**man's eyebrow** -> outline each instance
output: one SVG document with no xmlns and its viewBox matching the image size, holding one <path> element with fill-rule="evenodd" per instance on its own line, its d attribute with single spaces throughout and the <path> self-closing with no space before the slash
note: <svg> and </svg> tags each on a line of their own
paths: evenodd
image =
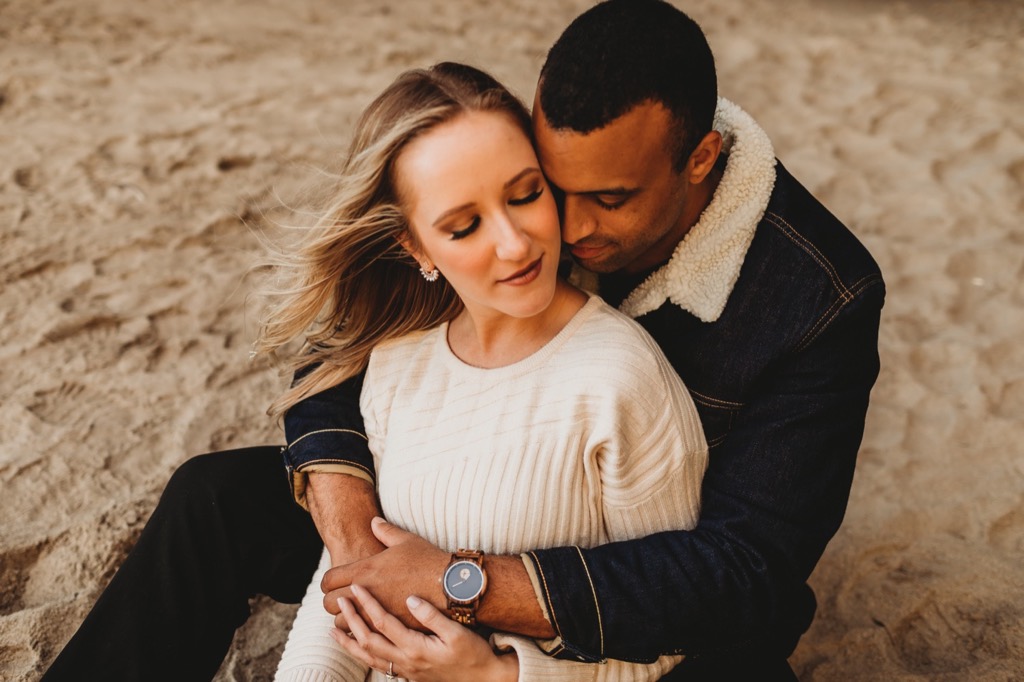
<svg viewBox="0 0 1024 682">
<path fill-rule="evenodd" d="M 629 197 L 639 192 L 640 188 L 634 188 L 617 187 L 613 188 L 609 188 L 592 190 L 588 190 L 576 192 L 569 192 L 572 194 L 590 196 L 595 196 L 599 195 L 604 196 L 614 196 Z"/>
</svg>

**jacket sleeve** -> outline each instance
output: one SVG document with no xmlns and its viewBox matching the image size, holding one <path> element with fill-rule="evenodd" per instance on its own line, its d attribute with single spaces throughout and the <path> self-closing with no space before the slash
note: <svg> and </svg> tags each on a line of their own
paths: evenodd
<svg viewBox="0 0 1024 682">
<path fill-rule="evenodd" d="M 361 373 L 338 385 L 302 400 L 287 411 L 284 421 L 287 445 L 283 452 L 286 469 L 296 501 L 304 507 L 307 476 L 310 471 L 333 471 L 357 476 L 375 484 L 375 474 L 372 456 L 368 447 L 363 418 L 360 411 L 360 397 L 365 373 Z"/>
<path fill-rule="evenodd" d="M 700 522 L 693 531 L 670 531 L 590 549 L 555 548 L 528 553 L 543 586 L 541 595 L 562 644 L 559 656 L 592 661 L 605 657 L 650 661 L 663 654 L 706 654 L 762 647 L 788 655 L 814 615 L 814 597 L 805 582 L 843 519 L 850 491 L 857 451 L 862 437 L 869 394 L 878 373 L 877 335 L 884 288 L 880 280 L 847 305 L 814 341 L 779 364 L 760 384 L 757 396 L 741 410 L 726 440 L 712 449 L 704 484 Z"/>
</svg>

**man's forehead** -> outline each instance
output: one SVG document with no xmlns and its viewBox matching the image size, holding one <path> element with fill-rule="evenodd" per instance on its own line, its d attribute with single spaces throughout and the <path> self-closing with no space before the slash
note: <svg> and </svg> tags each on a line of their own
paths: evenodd
<svg viewBox="0 0 1024 682">
<path fill-rule="evenodd" d="M 642 185 L 652 170 L 671 162 L 665 146 L 667 132 L 643 123 L 650 123 L 650 116 L 624 116 L 603 128 L 587 133 L 551 128 L 541 114 L 535 117 L 535 134 L 539 158 L 545 173 L 551 181 L 565 191 L 573 193 L 613 193 L 617 190 L 630 190 Z"/>
<path fill-rule="evenodd" d="M 632 189 L 639 185 L 646 174 L 647 165 L 644 153 L 638 151 L 635 144 L 598 138 L 578 133 L 537 135 L 538 155 L 545 175 L 562 190 L 572 194 L 599 193 L 612 194 L 614 190 Z"/>
</svg>

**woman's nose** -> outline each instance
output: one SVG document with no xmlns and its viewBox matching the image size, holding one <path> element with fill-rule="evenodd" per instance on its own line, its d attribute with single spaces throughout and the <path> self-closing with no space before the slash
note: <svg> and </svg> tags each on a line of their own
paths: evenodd
<svg viewBox="0 0 1024 682">
<path fill-rule="evenodd" d="M 530 255 L 532 241 L 526 231 L 518 225 L 506 215 L 499 223 L 495 246 L 497 257 L 502 260 L 513 261 L 521 261 Z"/>
</svg>

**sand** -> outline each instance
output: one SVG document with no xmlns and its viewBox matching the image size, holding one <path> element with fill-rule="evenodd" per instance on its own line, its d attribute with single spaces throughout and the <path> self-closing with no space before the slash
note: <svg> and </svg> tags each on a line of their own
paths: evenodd
<svg viewBox="0 0 1024 682">
<path fill-rule="evenodd" d="M 284 221 L 314 169 L 333 163 L 360 108 L 401 69 L 449 58 L 484 65 L 529 99 L 544 51 L 570 19 L 590 4 L 581 0 L 432 1 L 228 0 L 0 0 L 0 679 L 35 680 L 68 639 L 135 540 L 171 471 L 193 453 L 283 440 L 263 410 L 285 382 L 273 368 L 247 358 L 254 331 L 250 267 L 260 250 L 251 230 Z M 862 238 L 881 264 L 890 288 L 881 331 L 882 370 L 872 401 L 847 519 L 811 579 L 821 602 L 818 617 L 791 660 L 802 680 L 1003 680 L 1024 678 L 1024 256 L 1024 41 L 1024 4 L 986 0 L 930 2 L 691 1 L 678 3 L 702 23 L 719 60 L 721 92 L 749 110 L 769 132 L 785 164 Z M 220 680 L 269 680 L 293 608 L 258 600 L 219 675 Z"/>
</svg>

